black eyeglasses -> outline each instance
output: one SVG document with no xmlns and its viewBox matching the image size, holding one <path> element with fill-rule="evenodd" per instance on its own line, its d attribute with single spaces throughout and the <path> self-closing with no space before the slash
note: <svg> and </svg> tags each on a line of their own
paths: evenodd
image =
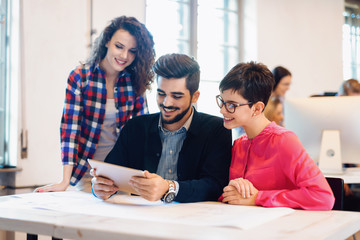
<svg viewBox="0 0 360 240">
<path fill-rule="evenodd" d="M 226 102 L 224 102 L 220 95 L 217 95 L 216 98 L 217 106 L 218 104 L 219 108 L 222 108 L 224 105 L 225 107 L 225 109 L 230 113 L 234 113 L 236 109 L 236 107 L 248 105 L 250 105 L 253 103 L 251 102 L 250 102 L 242 104 L 238 104 Z"/>
</svg>

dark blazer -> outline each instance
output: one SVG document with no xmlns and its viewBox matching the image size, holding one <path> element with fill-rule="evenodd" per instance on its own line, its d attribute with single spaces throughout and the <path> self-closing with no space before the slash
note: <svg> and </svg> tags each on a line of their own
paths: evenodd
<svg viewBox="0 0 360 240">
<path fill-rule="evenodd" d="M 195 110 L 191 124 L 179 155 L 177 169 L 179 188 L 179 192 L 174 201 L 181 202 L 215 201 L 219 198 L 223 191 L 229 180 L 229 170 L 231 159 L 232 140 L 231 131 L 224 128 L 222 119 L 221 118 L 198 112 Z M 158 125 L 160 113 L 135 117 L 127 122 L 121 131 L 120 135 L 114 147 L 104 161 L 106 162 L 137 169 L 146 170 L 152 173 L 156 173 L 162 151 L 162 145 L 159 133 Z"/>
</svg>

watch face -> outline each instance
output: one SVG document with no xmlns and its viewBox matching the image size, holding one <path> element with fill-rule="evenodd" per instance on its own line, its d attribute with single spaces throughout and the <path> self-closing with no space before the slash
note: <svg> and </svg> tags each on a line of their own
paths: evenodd
<svg viewBox="0 0 360 240">
<path fill-rule="evenodd" d="M 172 203 L 170 202 L 174 201 L 175 197 L 175 192 L 169 192 L 165 197 L 164 201 L 167 203 Z"/>
</svg>

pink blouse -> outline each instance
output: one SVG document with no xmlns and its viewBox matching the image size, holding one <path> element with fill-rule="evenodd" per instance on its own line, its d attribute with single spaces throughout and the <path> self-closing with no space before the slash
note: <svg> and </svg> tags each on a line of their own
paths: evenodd
<svg viewBox="0 0 360 240">
<path fill-rule="evenodd" d="M 331 189 L 325 178 L 315 163 L 308 155 L 297 136 L 292 132 L 272 122 L 257 136 L 253 139 L 248 139 L 246 135 L 242 136 L 234 142 L 232 153 L 232 161 L 230 169 L 230 180 L 238 178 L 243 178 L 249 180 L 259 191 L 255 201 L 256 205 L 261 205 L 265 207 L 286 207 L 309 210 L 331 210 L 333 206 L 335 199 Z"/>
</svg>

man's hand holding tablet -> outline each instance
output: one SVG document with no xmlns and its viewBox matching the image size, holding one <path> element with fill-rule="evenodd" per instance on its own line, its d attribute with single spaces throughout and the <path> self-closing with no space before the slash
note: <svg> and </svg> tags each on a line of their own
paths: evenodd
<svg viewBox="0 0 360 240">
<path fill-rule="evenodd" d="M 95 196 L 102 199 L 107 199 L 109 198 L 118 191 L 122 191 L 139 195 L 149 201 L 157 201 L 163 198 L 170 191 L 170 185 L 174 186 L 172 191 L 175 191 L 175 185 L 173 181 L 169 181 L 156 174 L 148 172 L 147 170 L 143 171 L 107 163 L 100 161 L 89 159 L 89 163 L 92 168 L 90 173 L 93 177 L 92 182 L 92 190 Z"/>
<path fill-rule="evenodd" d="M 131 178 L 134 176 L 139 177 L 144 177 L 144 171 L 139 170 L 120 166 L 99 161 L 91 159 L 87 159 L 89 163 L 92 168 L 90 173 L 93 177 L 92 182 L 93 187 L 97 194 L 95 195 L 99 198 L 103 199 L 107 199 L 111 196 L 118 191 L 126 192 L 135 194 L 139 194 L 129 183 Z"/>
</svg>

